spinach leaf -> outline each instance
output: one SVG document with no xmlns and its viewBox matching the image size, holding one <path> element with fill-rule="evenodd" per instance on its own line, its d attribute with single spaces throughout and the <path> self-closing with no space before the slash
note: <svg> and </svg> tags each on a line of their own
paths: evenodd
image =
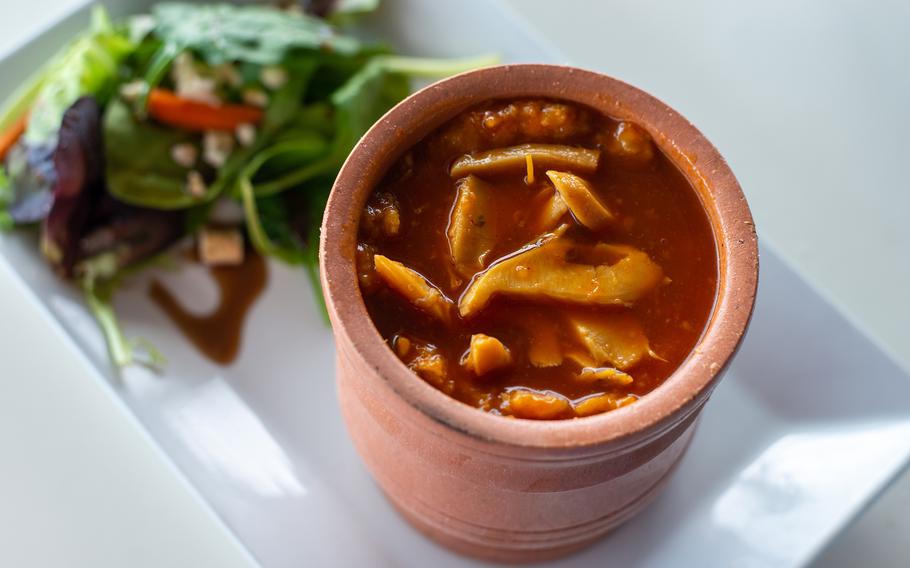
<svg viewBox="0 0 910 568">
<path fill-rule="evenodd" d="M 462 71 L 495 63 L 497 59 L 489 56 L 456 60 L 443 60 L 381 55 L 373 58 L 332 94 L 330 101 L 334 109 L 335 130 L 329 153 L 315 161 L 303 162 L 300 167 L 268 181 L 255 184 L 253 191 L 256 196 L 266 196 L 285 191 L 317 177 L 337 172 L 361 136 L 386 112 L 410 93 L 410 77 L 435 77 L 453 74 Z"/>
<path fill-rule="evenodd" d="M 240 61 L 264 65 L 280 64 L 293 50 L 329 51 L 345 54 L 355 54 L 360 48 L 360 42 L 352 37 L 340 35 L 325 21 L 303 14 L 294 14 L 265 6 L 248 5 L 171 3 L 164 3 L 155 5 L 151 12 L 155 23 L 154 34 L 168 45 L 174 46 L 180 50 L 190 49 L 211 65 Z"/>
<path fill-rule="evenodd" d="M 188 169 L 177 164 L 171 157 L 171 149 L 175 144 L 192 142 L 197 139 L 191 132 L 164 127 L 145 121 L 140 121 L 135 118 L 127 105 L 118 99 L 111 102 L 104 115 L 104 142 L 106 154 L 106 178 L 109 193 L 121 201 L 135 205 L 159 209 L 178 209 L 192 206 L 209 200 L 214 192 L 213 186 L 209 186 L 205 195 L 196 196 L 187 191 L 186 184 Z"/>
<path fill-rule="evenodd" d="M 333 177 L 318 178 L 297 189 L 278 195 L 256 198 L 248 178 L 242 177 L 239 182 L 246 217 L 247 229 L 252 243 L 260 254 L 274 257 L 291 265 L 302 265 L 310 278 L 317 304 L 323 307 L 323 314 L 328 322 L 328 316 L 322 299 L 318 260 L 319 236 L 322 216 L 333 182 Z"/>
<path fill-rule="evenodd" d="M 253 245 L 260 254 L 277 258 L 289 264 L 301 264 L 304 260 L 301 245 L 292 238 L 287 219 L 287 212 L 282 204 L 278 201 L 279 195 L 271 198 L 257 199 L 254 194 L 252 185 L 248 177 L 242 176 L 238 182 L 240 192 L 245 213 L 248 234 Z"/>
<path fill-rule="evenodd" d="M 316 60 L 310 57 L 296 59 L 288 64 L 289 81 L 275 93 L 263 117 L 255 143 L 250 148 L 243 148 L 235 152 L 218 172 L 218 176 L 213 185 L 213 191 L 216 196 L 234 184 L 238 175 L 250 159 L 263 148 L 268 146 L 279 131 L 297 116 L 301 108 L 302 100 L 310 79 L 317 66 Z"/>
</svg>

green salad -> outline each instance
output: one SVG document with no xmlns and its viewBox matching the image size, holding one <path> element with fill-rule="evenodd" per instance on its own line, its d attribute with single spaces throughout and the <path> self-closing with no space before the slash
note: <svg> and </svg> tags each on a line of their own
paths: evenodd
<svg viewBox="0 0 910 568">
<path fill-rule="evenodd" d="M 343 30 L 354 18 L 375 8 L 376 1 L 318 2 L 319 14 L 296 6 L 159 3 L 148 13 L 114 23 L 102 8 L 95 8 L 90 28 L 73 40 L 12 96 L 0 112 L 0 228 L 38 227 L 41 253 L 59 274 L 81 288 L 105 336 L 114 365 L 157 364 L 161 358 L 151 346 L 124 338 L 111 303 L 122 279 L 148 266 L 178 243 L 194 240 L 201 262 L 212 265 L 240 265 L 248 245 L 262 255 L 305 268 L 318 291 L 318 232 L 325 201 L 340 166 L 363 133 L 386 111 L 410 93 L 412 77 L 435 78 L 491 63 L 488 57 L 466 60 L 439 60 L 400 56 L 382 44 L 365 42 Z"/>
</svg>

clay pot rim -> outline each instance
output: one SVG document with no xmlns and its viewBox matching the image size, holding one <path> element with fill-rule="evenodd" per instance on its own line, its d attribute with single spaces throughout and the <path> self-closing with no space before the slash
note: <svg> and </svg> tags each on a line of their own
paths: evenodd
<svg viewBox="0 0 910 568">
<path fill-rule="evenodd" d="M 422 89 L 391 109 L 367 132 L 344 163 L 331 192 L 323 218 L 320 260 L 322 284 L 340 355 L 360 357 L 390 389 L 428 417 L 470 437 L 515 446 L 557 450 L 566 448 L 636 446 L 667 430 L 702 405 L 741 342 L 753 310 L 758 278 L 758 248 L 752 217 L 739 184 L 724 159 L 700 131 L 673 109 L 645 92 L 606 75 L 567 66 L 536 64 L 515 64 L 484 68 L 453 76 Z M 486 413 L 452 398 L 419 379 L 395 355 L 372 324 L 358 287 L 354 259 L 358 221 L 363 204 L 388 167 L 418 140 L 461 111 L 484 100 L 516 98 L 529 96 L 568 100 L 591 106 L 616 119 L 630 119 L 647 129 L 663 152 L 679 167 L 696 188 L 710 220 L 717 246 L 718 282 L 713 314 L 692 353 L 663 384 L 634 404 L 604 414 L 577 419 L 550 421 L 510 419 Z"/>
</svg>

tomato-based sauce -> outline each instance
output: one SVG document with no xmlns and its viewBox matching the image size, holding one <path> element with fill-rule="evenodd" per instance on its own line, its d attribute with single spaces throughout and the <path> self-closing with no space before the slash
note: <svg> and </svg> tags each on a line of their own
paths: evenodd
<svg viewBox="0 0 910 568">
<path fill-rule="evenodd" d="M 580 105 L 546 100 L 491 101 L 463 113 L 414 146 L 390 170 L 369 199 L 361 220 L 358 249 L 358 273 L 367 309 L 388 345 L 417 375 L 454 398 L 489 412 L 523 418 L 571 418 L 595 414 L 630 404 L 662 383 L 685 359 L 700 336 L 711 312 L 717 286 L 717 259 L 712 230 L 694 188 L 640 127 L 614 120 Z"/>
</svg>

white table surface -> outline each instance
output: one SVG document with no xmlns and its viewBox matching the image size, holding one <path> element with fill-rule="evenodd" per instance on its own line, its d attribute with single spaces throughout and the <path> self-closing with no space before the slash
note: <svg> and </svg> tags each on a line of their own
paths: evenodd
<svg viewBox="0 0 910 568">
<path fill-rule="evenodd" d="M 774 243 L 819 289 L 906 366 L 910 368 L 910 345 L 903 325 L 910 320 L 910 265 L 905 247 L 910 246 L 910 223 L 904 222 L 910 198 L 902 166 L 910 149 L 910 114 L 905 106 L 910 97 L 910 72 L 908 68 L 910 5 L 898 2 L 876 3 L 772 0 L 750 6 L 718 0 L 613 2 L 506 0 L 578 65 L 601 70 L 640 86 L 674 106 L 702 129 L 728 159 L 748 195 L 762 238 Z M 21 369 L 4 368 L 0 383 L 0 566 L 245 566 L 250 560 L 232 544 L 221 524 L 213 520 L 138 427 L 127 420 L 120 432 L 99 431 L 95 416 L 127 412 L 101 388 L 88 391 L 54 379 L 61 369 L 79 367 L 84 361 L 45 361 L 36 349 L 35 364 Z M 818 566 L 905 566 L 910 552 L 910 475 L 906 475 L 824 553 Z M 0 55 L 75 6 L 77 0 L 28 0 L 0 17 Z M 0 345 L 25 343 L 50 331 L 49 322 L 40 321 L 15 329 L 0 326 Z M 26 308 L 23 290 L 0 290 L 5 321 L 16 321 L 15 312 Z M 32 410 L 41 405 L 44 415 L 60 416 L 59 424 L 36 423 Z M 9 376 L 28 383 L 12 388 Z"/>
</svg>

